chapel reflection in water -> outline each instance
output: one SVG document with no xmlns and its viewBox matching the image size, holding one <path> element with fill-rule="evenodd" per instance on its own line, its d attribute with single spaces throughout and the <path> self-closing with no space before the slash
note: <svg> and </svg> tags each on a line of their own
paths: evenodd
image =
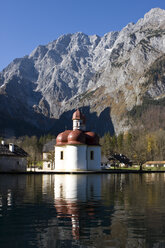
<svg viewBox="0 0 165 248">
<path fill-rule="evenodd" d="M 165 174 L 157 173 L 153 174 L 134 175 L 128 174 L 90 175 L 21 175 L 17 176 L 5 175 L 0 175 L 0 239 L 7 243 L 10 229 L 10 237 L 14 248 L 14 242 L 19 242 L 21 248 L 27 242 L 32 242 L 37 247 L 64 247 L 73 246 L 78 247 L 81 245 L 99 247 L 144 247 L 159 247 L 159 245 L 165 245 L 165 211 L 164 207 L 165 203 L 165 196 L 164 192 L 165 184 Z M 32 235 L 29 240 L 28 231 L 32 229 Z M 15 228 L 14 222 L 20 228 Z M 14 232 L 11 228 L 13 224 Z"/>
<path fill-rule="evenodd" d="M 56 175 L 53 177 L 54 183 L 54 205 L 56 209 L 57 215 L 58 220 L 59 218 L 59 225 L 67 222 L 67 225 L 71 226 L 72 234 L 73 239 L 79 240 L 80 236 L 81 226 L 81 222 L 88 221 L 89 225 L 91 218 L 93 221 L 93 216 L 95 215 L 95 211 L 98 206 L 99 202 L 101 198 L 101 180 L 100 176 L 92 175 L 88 176 L 80 175 Z M 46 184 L 48 186 L 48 179 L 50 182 L 50 177 L 43 176 L 43 192 L 49 187 L 45 187 Z M 70 224 L 65 220 L 70 218 Z M 98 224 L 96 223 L 95 227 Z"/>
</svg>

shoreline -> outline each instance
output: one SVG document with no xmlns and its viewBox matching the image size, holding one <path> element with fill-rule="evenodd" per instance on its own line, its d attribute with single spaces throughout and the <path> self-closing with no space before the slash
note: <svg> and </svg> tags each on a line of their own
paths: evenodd
<svg viewBox="0 0 165 248">
<path fill-rule="evenodd" d="M 107 170 L 91 171 L 75 171 L 71 172 L 67 171 L 63 172 L 47 171 L 34 171 L 18 172 L 15 171 L 11 172 L 0 172 L 0 174 L 14 174 L 12 175 L 18 174 L 22 174 L 26 175 L 35 174 L 35 175 L 40 174 L 38 175 L 45 174 L 131 174 L 131 173 L 135 174 L 158 173 L 165 173 L 165 171 L 149 171 L 141 170 L 143 171 L 137 170 L 125 170 L 115 169 L 113 170 Z"/>
</svg>

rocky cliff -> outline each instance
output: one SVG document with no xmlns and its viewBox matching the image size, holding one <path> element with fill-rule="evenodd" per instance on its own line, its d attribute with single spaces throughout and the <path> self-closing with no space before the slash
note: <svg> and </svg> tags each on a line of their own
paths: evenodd
<svg viewBox="0 0 165 248">
<path fill-rule="evenodd" d="M 87 115 L 91 113 L 92 117 L 88 123 L 88 127 L 102 134 L 110 129 L 111 133 L 125 131 L 135 126 L 135 115 L 129 114 L 139 106 L 142 106 L 146 98 L 153 102 L 164 98 L 165 92 L 165 10 L 156 8 L 145 14 L 144 18 L 139 20 L 136 24 L 130 23 L 119 32 L 111 32 L 106 34 L 102 37 L 95 35 L 89 36 L 82 33 L 68 34 L 62 36 L 45 46 L 39 46 L 29 55 L 22 58 L 16 59 L 3 70 L 0 74 L 0 125 L 1 129 L 14 130 L 13 133 L 18 135 L 27 132 L 45 132 L 50 131 L 57 133 L 63 128 L 71 126 L 70 118 L 74 109 L 78 107 L 82 107 Z"/>
</svg>

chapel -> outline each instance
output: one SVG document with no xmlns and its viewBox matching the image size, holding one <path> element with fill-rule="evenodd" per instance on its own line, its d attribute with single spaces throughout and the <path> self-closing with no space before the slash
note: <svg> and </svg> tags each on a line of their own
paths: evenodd
<svg viewBox="0 0 165 248">
<path fill-rule="evenodd" d="M 94 132 L 86 131 L 86 119 L 84 114 L 78 109 L 73 113 L 72 119 L 73 121 L 73 130 L 66 130 L 58 135 L 56 139 L 55 154 L 55 171 L 67 172 L 76 171 L 95 171 L 100 170 L 101 162 L 101 150 L 99 142 L 99 136 Z"/>
</svg>

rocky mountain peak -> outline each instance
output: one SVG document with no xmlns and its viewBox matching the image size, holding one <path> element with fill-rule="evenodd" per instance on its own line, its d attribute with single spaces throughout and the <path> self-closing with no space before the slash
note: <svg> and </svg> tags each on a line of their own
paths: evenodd
<svg viewBox="0 0 165 248">
<path fill-rule="evenodd" d="M 157 81 L 152 80 L 149 84 L 149 74 L 154 73 L 156 69 L 149 69 L 159 67 L 159 71 L 162 71 L 164 59 L 159 60 L 165 54 L 165 10 L 155 8 L 150 11 L 141 19 L 136 24 L 130 23 L 120 31 L 110 32 L 101 37 L 97 35 L 87 35 L 81 32 L 63 35 L 46 45 L 41 45 L 34 49 L 30 55 L 15 60 L 0 73 L 0 114 L 3 115 L 21 119 L 40 129 L 49 130 L 52 126 L 52 121 L 58 119 L 75 108 L 84 106 L 99 117 L 105 110 L 109 109 L 110 118 L 107 122 L 111 120 L 117 133 L 123 130 L 129 129 L 131 125 L 128 121 L 127 114 L 134 106 L 142 104 L 144 96 L 149 96 L 154 99 L 156 97 L 161 97 L 165 94 L 165 90 L 163 76 L 161 77 L 156 74 Z M 108 123 L 103 130 L 108 131 Z M 6 107 L 8 109 L 7 113 L 3 111 Z M 17 106 L 21 106 L 20 110 Z M 23 111 L 24 115 L 20 113 Z"/>
<path fill-rule="evenodd" d="M 165 10 L 164 10 L 160 8 L 152 8 L 151 10 L 144 15 L 144 20 L 147 21 L 150 19 L 156 20 L 160 20 L 159 21 L 163 19 L 165 19 Z"/>
<path fill-rule="evenodd" d="M 158 8 L 154 8 L 149 11 L 149 12 L 144 15 L 144 18 L 140 19 L 137 23 L 137 26 L 141 26 L 142 29 L 151 28 L 149 27 L 154 28 L 163 28 L 165 20 L 165 10 Z"/>
</svg>

